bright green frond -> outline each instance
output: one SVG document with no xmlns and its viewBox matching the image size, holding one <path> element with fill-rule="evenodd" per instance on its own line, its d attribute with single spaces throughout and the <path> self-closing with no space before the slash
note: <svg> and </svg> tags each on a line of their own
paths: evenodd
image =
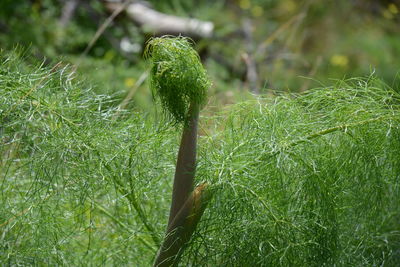
<svg viewBox="0 0 400 267">
<path fill-rule="evenodd" d="M 145 55 L 151 59 L 151 87 L 160 100 L 165 110 L 172 115 L 176 122 L 180 123 L 186 121 L 188 114 L 189 105 L 192 103 L 201 106 L 205 103 L 207 96 L 207 90 L 211 83 L 204 68 L 201 63 L 197 52 L 193 49 L 189 40 L 183 37 L 162 37 L 152 39 L 148 42 Z"/>
</svg>

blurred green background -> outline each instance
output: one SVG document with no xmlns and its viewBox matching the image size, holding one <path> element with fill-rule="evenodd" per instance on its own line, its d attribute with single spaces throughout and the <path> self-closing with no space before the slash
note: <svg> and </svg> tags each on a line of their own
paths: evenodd
<svg viewBox="0 0 400 267">
<path fill-rule="evenodd" d="M 197 180 L 218 186 L 220 190 L 202 219 L 198 236 L 183 257 L 182 265 L 227 266 L 278 266 L 400 266 L 399 207 L 399 127 L 398 96 L 380 80 L 399 91 L 400 17 L 400 1 L 348 0 L 280 0 L 153 0 L 145 2 L 155 10 L 170 15 L 212 22 L 215 28 L 211 37 L 194 39 L 196 47 L 213 83 L 209 91 L 209 103 L 202 113 L 199 135 L 199 160 Z M 146 79 L 149 66 L 143 56 L 144 45 L 155 33 L 134 23 L 124 11 L 114 18 L 103 0 L 0 0 L 0 156 L 0 202 L 0 260 L 11 265 L 55 266 L 131 266 L 152 261 L 166 226 L 179 132 L 161 117 L 152 116 L 156 106 Z M 286 92 L 303 92 L 316 87 L 324 88 L 295 97 L 273 97 Z M 72 6 L 76 8 L 66 17 L 66 10 Z M 345 80 L 362 75 L 369 78 Z M 259 93 L 269 97 L 255 98 Z"/>
<path fill-rule="evenodd" d="M 277 94 L 283 91 L 300 92 L 309 88 L 334 83 L 329 79 L 341 79 L 349 77 L 368 75 L 373 72 L 391 86 L 397 86 L 394 82 L 400 68 L 398 57 L 400 53 L 400 1 L 348 0 L 325 1 L 307 0 L 300 1 L 290 0 L 173 0 L 159 1 L 153 0 L 146 3 L 157 11 L 173 15 L 211 21 L 214 25 L 213 37 L 195 39 L 196 46 L 213 81 L 210 96 L 209 111 L 250 97 L 252 93 Z M 56 0 L 36 0 L 24 1 L 2 0 L 0 6 L 0 45 L 3 50 L 19 49 L 25 53 L 27 61 L 38 60 L 50 65 L 60 62 L 74 65 L 82 77 L 93 85 L 96 93 L 110 95 L 119 102 L 128 96 L 128 107 L 151 112 L 152 97 L 144 78 L 147 67 L 142 55 L 144 44 L 153 33 L 144 30 L 130 20 L 123 11 L 115 18 L 89 50 L 84 53 L 96 32 L 111 14 L 102 1 Z M 62 21 L 63 11 L 70 2 L 76 2 L 76 8 L 67 21 Z M 246 57 L 250 58 L 255 68 L 256 78 L 248 81 Z M 122 42 L 129 44 L 129 50 L 123 48 Z"/>
</svg>

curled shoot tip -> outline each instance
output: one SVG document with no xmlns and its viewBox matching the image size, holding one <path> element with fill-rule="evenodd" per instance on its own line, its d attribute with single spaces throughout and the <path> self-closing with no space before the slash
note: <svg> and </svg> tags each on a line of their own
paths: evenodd
<svg viewBox="0 0 400 267">
<path fill-rule="evenodd" d="M 199 56 L 192 46 L 192 40 L 185 37 L 181 37 L 163 36 L 165 37 L 153 38 L 148 41 L 143 55 L 151 61 L 150 81 L 150 85 L 154 93 L 160 100 L 164 109 L 171 115 L 177 123 L 181 123 L 186 122 L 189 117 L 189 106 L 194 105 L 201 107 L 205 104 L 207 96 L 207 91 L 211 84 L 205 69 L 201 64 Z"/>
</svg>

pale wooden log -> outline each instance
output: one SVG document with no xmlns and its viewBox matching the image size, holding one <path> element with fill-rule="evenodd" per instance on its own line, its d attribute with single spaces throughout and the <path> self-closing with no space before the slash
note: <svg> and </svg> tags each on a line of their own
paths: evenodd
<svg viewBox="0 0 400 267">
<path fill-rule="evenodd" d="M 196 38 L 209 38 L 213 36 L 214 24 L 208 21 L 203 21 L 192 18 L 187 18 L 164 14 L 151 8 L 142 2 L 132 2 L 127 6 L 126 11 L 127 15 L 136 23 L 140 25 L 144 31 L 152 33 L 155 35 L 181 35 Z M 106 7 L 111 11 L 115 10 L 122 4 L 118 1 L 106 1 Z"/>
</svg>

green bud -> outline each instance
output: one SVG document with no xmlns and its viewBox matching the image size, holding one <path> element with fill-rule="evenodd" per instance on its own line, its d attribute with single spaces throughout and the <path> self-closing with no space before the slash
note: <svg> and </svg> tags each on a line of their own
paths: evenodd
<svg viewBox="0 0 400 267">
<path fill-rule="evenodd" d="M 174 119 L 178 123 L 184 123 L 189 117 L 188 111 L 191 104 L 201 107 L 205 104 L 207 96 L 207 91 L 211 84 L 206 72 L 200 61 L 199 56 L 192 46 L 188 39 L 184 37 L 168 37 L 155 38 L 151 39 L 147 44 L 145 51 L 145 56 L 151 59 L 150 84 L 155 95 L 159 97 L 163 107 Z"/>
</svg>

